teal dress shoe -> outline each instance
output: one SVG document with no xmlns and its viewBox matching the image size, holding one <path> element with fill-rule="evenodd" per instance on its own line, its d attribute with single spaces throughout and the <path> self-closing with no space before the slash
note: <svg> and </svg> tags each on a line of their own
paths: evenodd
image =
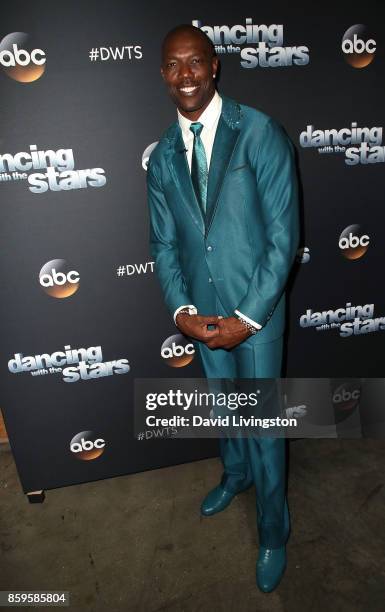
<svg viewBox="0 0 385 612">
<path fill-rule="evenodd" d="M 286 550 L 285 546 L 273 549 L 260 546 L 257 563 L 256 574 L 257 584 L 260 590 L 264 592 L 270 592 L 274 590 L 279 583 L 282 577 L 286 567 Z"/>
<path fill-rule="evenodd" d="M 249 485 L 235 492 L 230 492 L 226 490 L 220 485 L 219 485 L 209 492 L 203 501 L 201 505 L 201 514 L 205 516 L 209 516 L 220 512 L 226 508 L 237 494 L 248 489 L 252 485 Z"/>
</svg>

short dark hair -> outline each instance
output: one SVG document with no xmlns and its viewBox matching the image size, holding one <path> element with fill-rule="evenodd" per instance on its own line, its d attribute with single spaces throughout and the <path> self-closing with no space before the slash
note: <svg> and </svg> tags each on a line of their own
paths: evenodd
<svg viewBox="0 0 385 612">
<path fill-rule="evenodd" d="M 201 39 L 207 46 L 209 53 L 212 57 L 216 56 L 216 53 L 214 45 L 210 38 L 199 28 L 187 23 L 178 25 L 168 31 L 163 40 L 161 50 L 161 55 L 163 59 L 164 54 L 164 50 L 167 42 L 176 34 L 185 32 L 189 32 L 195 35 Z"/>
</svg>

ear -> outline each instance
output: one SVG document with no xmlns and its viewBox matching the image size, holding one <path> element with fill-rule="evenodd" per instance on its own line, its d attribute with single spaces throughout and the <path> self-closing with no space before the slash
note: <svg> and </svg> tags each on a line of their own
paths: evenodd
<svg viewBox="0 0 385 612">
<path fill-rule="evenodd" d="M 165 77 L 163 68 L 161 65 L 160 70 L 160 72 L 163 79 L 164 81 L 165 79 Z"/>
<path fill-rule="evenodd" d="M 217 56 L 214 56 L 212 59 L 212 65 L 213 75 L 216 75 L 218 71 L 219 59 Z"/>
</svg>

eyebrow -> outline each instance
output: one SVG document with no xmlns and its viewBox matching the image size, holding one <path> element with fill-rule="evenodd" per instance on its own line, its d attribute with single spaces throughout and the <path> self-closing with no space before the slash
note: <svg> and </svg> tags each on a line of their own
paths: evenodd
<svg viewBox="0 0 385 612">
<path fill-rule="evenodd" d="M 200 51 L 195 51 L 197 52 L 188 53 L 185 55 L 198 56 L 196 55 L 204 56 L 205 54 L 204 52 Z M 165 61 L 172 59 L 179 59 L 174 55 L 164 55 L 163 58 L 164 62 Z"/>
</svg>

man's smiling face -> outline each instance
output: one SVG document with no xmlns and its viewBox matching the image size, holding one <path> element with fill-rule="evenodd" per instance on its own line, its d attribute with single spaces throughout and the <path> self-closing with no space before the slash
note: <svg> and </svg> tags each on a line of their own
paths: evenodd
<svg viewBox="0 0 385 612">
<path fill-rule="evenodd" d="M 168 88 L 170 96 L 178 108 L 182 115 L 193 121 L 197 120 L 200 115 L 208 105 L 215 92 L 215 81 L 213 77 L 217 73 L 218 60 L 212 53 L 209 43 L 205 41 L 203 37 L 191 30 L 185 30 L 172 34 L 165 42 L 163 48 L 161 71 L 162 76 Z"/>
</svg>

